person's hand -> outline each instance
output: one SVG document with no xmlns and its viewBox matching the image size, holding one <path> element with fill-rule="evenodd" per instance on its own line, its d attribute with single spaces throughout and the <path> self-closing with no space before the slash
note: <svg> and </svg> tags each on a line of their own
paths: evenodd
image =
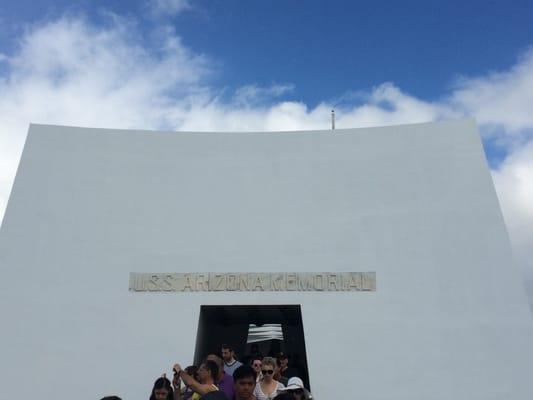
<svg viewBox="0 0 533 400">
<path fill-rule="evenodd" d="M 173 371 L 175 371 L 175 373 L 179 375 L 179 374 L 182 370 L 182 369 L 179 363 L 175 363 L 173 367 Z"/>
</svg>

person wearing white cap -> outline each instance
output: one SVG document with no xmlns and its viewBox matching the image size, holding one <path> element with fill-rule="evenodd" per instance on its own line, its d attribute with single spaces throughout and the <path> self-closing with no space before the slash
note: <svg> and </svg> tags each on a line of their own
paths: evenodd
<svg viewBox="0 0 533 400">
<path fill-rule="evenodd" d="M 279 390 L 280 393 L 287 392 L 293 394 L 293 399 L 298 400 L 309 400 L 313 398 L 310 392 L 305 388 L 302 380 L 298 377 L 293 377 L 288 380 L 288 383 L 286 387 Z"/>
</svg>

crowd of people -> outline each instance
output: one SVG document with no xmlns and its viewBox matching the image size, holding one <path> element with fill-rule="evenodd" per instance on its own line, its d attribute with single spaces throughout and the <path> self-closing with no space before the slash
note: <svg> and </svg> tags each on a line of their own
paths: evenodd
<svg viewBox="0 0 533 400">
<path fill-rule="evenodd" d="M 237 360 L 231 346 L 223 344 L 220 354 L 209 354 L 199 366 L 192 365 L 184 368 L 178 363 L 173 364 L 173 378 L 171 382 L 164 374 L 155 381 L 149 400 L 297 400 L 309 400 L 313 398 L 309 390 L 305 387 L 301 378 L 297 376 L 297 370 L 289 366 L 289 360 L 286 354 L 281 353 L 276 357 L 262 357 L 258 354 L 253 355 L 246 360 L 244 364 Z M 116 396 L 108 396 L 100 400 L 122 400 Z"/>
</svg>

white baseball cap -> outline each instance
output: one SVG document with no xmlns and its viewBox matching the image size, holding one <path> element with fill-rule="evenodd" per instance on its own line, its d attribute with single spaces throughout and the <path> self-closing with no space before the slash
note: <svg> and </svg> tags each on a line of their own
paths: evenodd
<svg viewBox="0 0 533 400">
<path fill-rule="evenodd" d="M 308 398 L 312 397 L 310 392 L 305 388 L 302 380 L 298 377 L 293 377 L 288 380 L 287 386 L 283 388 L 278 390 L 279 392 L 283 391 L 296 390 L 300 389 L 304 391 Z"/>
</svg>

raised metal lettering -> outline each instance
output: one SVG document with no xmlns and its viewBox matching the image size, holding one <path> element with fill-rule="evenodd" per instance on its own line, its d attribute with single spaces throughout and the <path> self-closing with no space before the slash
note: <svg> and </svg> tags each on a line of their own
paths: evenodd
<svg viewBox="0 0 533 400">
<path fill-rule="evenodd" d="M 316 273 L 275 272 L 270 273 L 190 273 L 130 273 L 129 285 L 130 291 L 146 291 L 151 292 L 166 291 L 186 292 L 227 291 L 376 291 L 376 272 L 350 272 L 336 273 L 332 272 Z"/>
</svg>

